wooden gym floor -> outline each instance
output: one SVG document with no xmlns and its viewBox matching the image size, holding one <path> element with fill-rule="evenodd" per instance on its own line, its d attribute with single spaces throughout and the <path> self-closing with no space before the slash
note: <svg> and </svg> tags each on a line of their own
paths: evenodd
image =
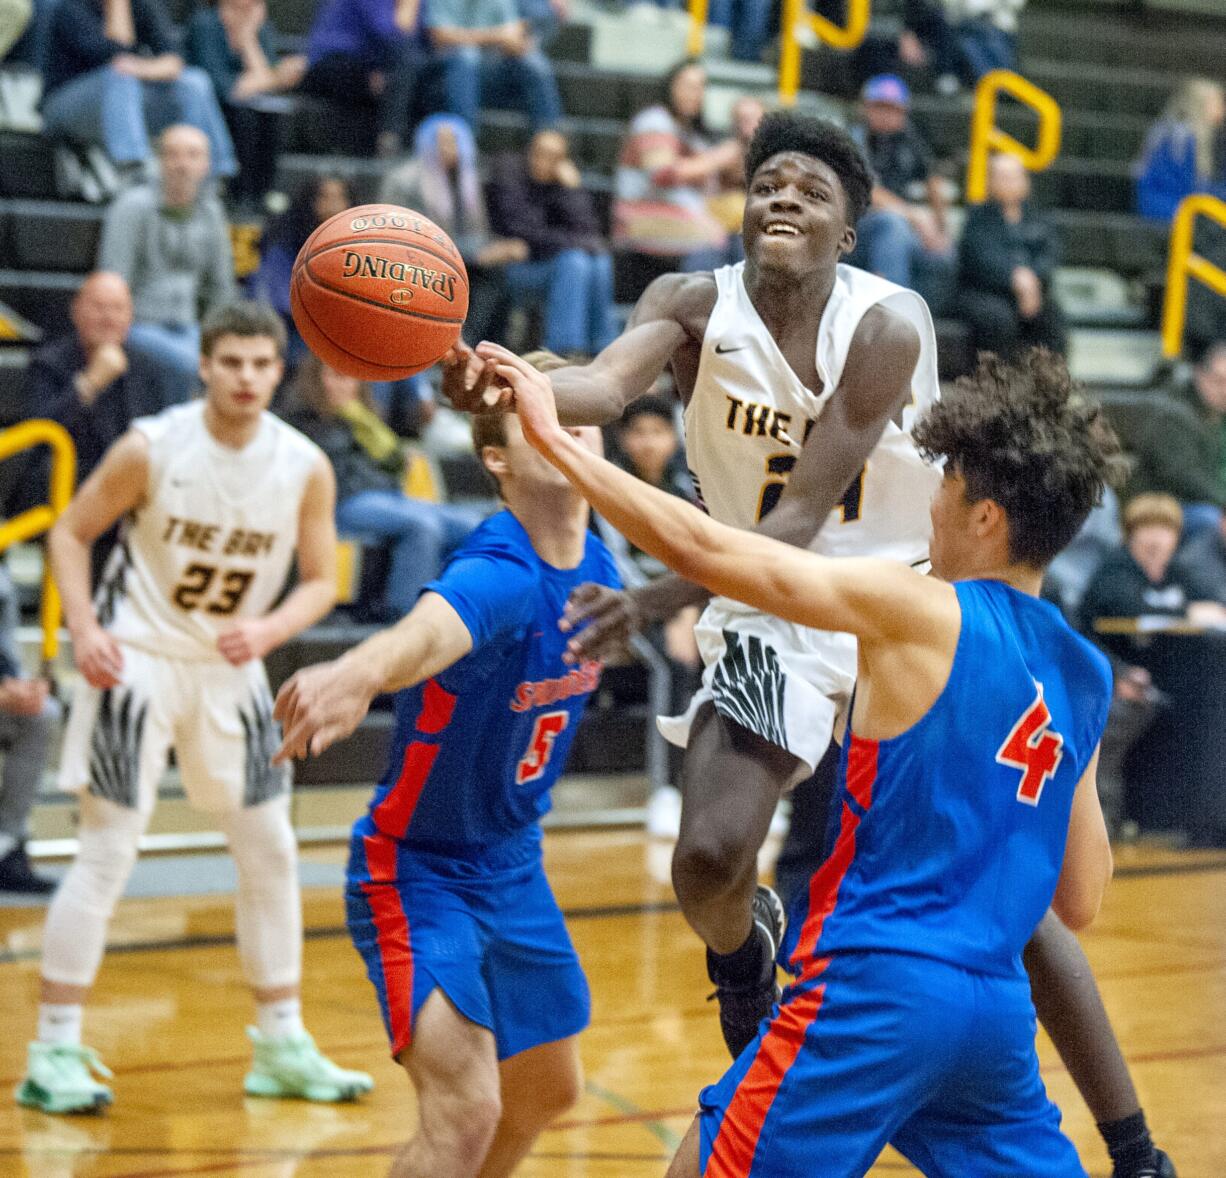
<svg viewBox="0 0 1226 1178">
<path fill-rule="evenodd" d="M 230 902 L 225 894 L 124 900 L 111 929 L 112 946 L 86 1019 L 86 1039 L 115 1070 L 116 1104 L 102 1117 L 52 1118 L 9 1103 L 35 1022 L 37 958 L 43 912 L 39 907 L 0 909 L 0 1175 L 45 1178 L 240 1174 L 250 1178 L 382 1176 L 413 1123 L 412 1095 L 403 1074 L 388 1060 L 374 998 L 344 931 L 340 891 L 316 886 L 305 891 L 306 945 L 305 1006 L 308 1024 L 327 1053 L 344 1065 L 367 1069 L 376 1076 L 376 1092 L 354 1106 L 244 1100 L 240 1086 L 249 1058 L 243 1027 L 252 1013 L 237 967 Z M 580 1106 L 543 1137 L 519 1173 L 525 1178 L 643 1178 L 660 1175 L 689 1120 L 697 1089 L 718 1076 L 726 1063 L 702 967 L 702 951 L 675 908 L 667 877 L 668 849 L 631 831 L 552 833 L 547 842 L 548 867 L 593 987 L 595 1020 L 581 1042 L 589 1086 Z M 1182 1178 L 1222 1178 L 1226 1173 L 1226 1135 L 1221 1122 L 1226 1084 L 1226 855 L 1175 854 L 1158 848 L 1124 847 L 1105 909 L 1085 941 L 1158 1140 L 1174 1155 Z M 1109 1167 L 1092 1122 L 1049 1044 L 1039 1044 L 1046 1080 L 1091 1175 L 1106 1176 Z M 888 1152 L 871 1172 L 879 1178 L 916 1173 Z M 339 864 L 344 853 L 340 848 L 308 852 L 316 864 Z"/>
</svg>

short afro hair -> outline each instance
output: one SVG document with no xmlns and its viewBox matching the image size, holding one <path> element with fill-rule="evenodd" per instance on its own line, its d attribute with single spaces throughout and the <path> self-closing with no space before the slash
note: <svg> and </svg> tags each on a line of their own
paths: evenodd
<svg viewBox="0 0 1226 1178">
<path fill-rule="evenodd" d="M 1099 408 L 1071 378 L 1063 359 L 1045 349 L 1034 348 L 1013 365 L 986 353 L 972 374 L 961 378 L 913 429 L 913 439 L 922 454 L 930 460 L 944 458 L 948 469 L 964 477 L 968 503 L 991 499 L 1004 510 L 1008 523 L 1010 560 L 1042 569 L 1074 538 L 1092 508 L 1101 501 L 1106 485 L 1119 486 L 1128 470 L 1118 440 Z"/>
<path fill-rule="evenodd" d="M 839 178 L 845 196 L 848 224 L 855 226 L 869 206 L 874 179 L 872 171 L 863 153 L 846 131 L 829 121 L 784 111 L 775 111 L 763 117 L 748 147 L 745 167 L 747 181 L 751 182 L 754 175 L 764 162 L 779 153 L 792 152 L 808 155 L 828 165 Z"/>
</svg>

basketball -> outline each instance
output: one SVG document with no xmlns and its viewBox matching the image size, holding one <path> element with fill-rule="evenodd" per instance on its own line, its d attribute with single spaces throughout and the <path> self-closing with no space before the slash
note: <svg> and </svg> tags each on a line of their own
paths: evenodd
<svg viewBox="0 0 1226 1178">
<path fill-rule="evenodd" d="M 293 320 L 310 350 L 328 366 L 355 378 L 374 381 L 398 380 L 421 371 L 438 362 L 459 337 L 468 307 L 468 278 L 462 258 L 449 236 L 429 219 L 411 210 L 388 204 L 370 204 L 351 208 L 329 218 L 304 243 L 295 261 L 289 290 Z"/>
</svg>

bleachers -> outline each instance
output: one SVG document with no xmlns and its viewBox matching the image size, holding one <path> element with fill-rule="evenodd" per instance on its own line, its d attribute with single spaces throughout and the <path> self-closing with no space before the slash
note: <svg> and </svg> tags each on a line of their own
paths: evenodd
<svg viewBox="0 0 1226 1178">
<path fill-rule="evenodd" d="M 1131 165 L 1138 156 L 1148 127 L 1180 78 L 1189 72 L 1219 73 L 1226 19 L 1114 11 L 1032 0 L 1023 17 L 1020 39 L 1025 75 L 1054 95 L 1063 107 L 1063 146 L 1055 165 L 1035 179 L 1036 194 L 1062 231 L 1067 265 L 1117 273 L 1136 304 L 1109 338 L 1137 342 L 1115 374 L 1119 382 L 1145 380 L 1146 341 L 1152 335 L 1167 246 L 1167 230 L 1132 215 Z M 95 257 L 102 209 L 57 197 L 54 150 L 36 135 L 0 130 L 0 301 L 50 334 L 65 329 L 70 298 Z M 590 27 L 570 25 L 551 47 L 567 117 L 563 127 L 607 225 L 612 199 L 612 175 L 627 119 L 659 96 L 657 77 L 593 64 Z M 312 99 L 302 99 L 292 121 L 287 152 L 279 161 L 278 186 L 290 192 L 312 174 L 336 170 L 351 178 L 358 199 L 373 199 L 382 167 L 371 157 L 372 130 L 358 113 Z M 919 90 L 913 116 L 959 186 L 964 175 L 970 116 L 970 97 L 941 98 Z M 305 770 L 309 780 L 340 781 L 355 763 L 370 766 L 382 760 L 388 736 L 386 712 L 377 712 L 361 736 L 349 770 L 322 759 Z M 601 768 L 603 750 L 617 747 L 619 763 L 641 746 L 642 716 L 619 710 L 621 729 L 601 728 L 599 739 L 580 740 L 579 761 Z M 529 138 L 526 120 L 508 112 L 489 111 L 483 114 L 477 137 L 485 153 L 519 146 Z M 943 321 L 937 325 L 943 377 L 963 371 L 970 361 L 968 334 L 959 324 Z M 305 34 L 316 0 L 269 0 L 270 14 L 293 45 Z M 615 268 L 618 301 L 628 304 L 652 275 L 653 264 L 618 253 Z M 1103 382 L 1112 382 L 1112 347 L 1099 347 L 1104 323 L 1087 314 L 1083 322 L 1094 327 L 1074 342 L 1074 355 L 1100 351 Z M 1 347 L 0 398 L 19 381 L 29 349 Z M 1000 111 L 1002 127 L 1024 141 L 1033 137 L 1033 115 L 1006 102 Z M 806 77 L 839 78 L 829 52 L 806 50 Z M 746 74 L 714 62 L 712 87 L 735 88 Z M 1144 405 L 1144 393 L 1112 393 L 1123 420 Z M 324 657 L 312 646 L 290 652 L 295 661 Z M 755 88 L 770 96 L 765 72 L 751 73 Z M 172 11 L 182 20 L 193 0 L 173 0 Z"/>
</svg>

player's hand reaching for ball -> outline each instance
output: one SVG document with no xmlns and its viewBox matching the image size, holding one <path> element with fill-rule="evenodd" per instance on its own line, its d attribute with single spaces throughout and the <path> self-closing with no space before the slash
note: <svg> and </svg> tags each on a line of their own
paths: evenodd
<svg viewBox="0 0 1226 1178">
<path fill-rule="evenodd" d="M 96 621 L 86 627 L 72 632 L 74 658 L 78 669 L 90 686 L 100 690 L 107 690 L 121 684 L 124 661 L 119 644 Z"/>
<path fill-rule="evenodd" d="M 362 669 L 342 659 L 302 669 L 294 674 L 281 688 L 276 699 L 273 715 L 282 725 L 283 741 L 272 760 L 276 764 L 319 754 L 354 731 L 367 713 L 376 690 Z"/>
<path fill-rule="evenodd" d="M 536 369 L 521 358 L 500 345 L 484 342 L 479 346 L 479 356 L 495 364 L 495 375 L 509 386 L 513 393 L 512 408 L 519 417 L 525 438 L 539 451 L 547 456 L 556 450 L 559 440 L 569 436 L 559 423 L 553 390 L 549 377 Z"/>
<path fill-rule="evenodd" d="M 261 658 L 277 645 L 277 640 L 265 618 L 250 618 L 237 621 L 233 627 L 220 635 L 218 639 L 218 649 L 224 658 L 234 666 L 239 666 L 249 661 Z"/>
<path fill-rule="evenodd" d="M 453 408 L 463 412 L 476 413 L 505 411 L 509 409 L 512 395 L 509 387 L 496 377 L 495 360 L 481 357 L 461 341 L 457 341 L 442 358 L 442 393 Z"/>
</svg>

